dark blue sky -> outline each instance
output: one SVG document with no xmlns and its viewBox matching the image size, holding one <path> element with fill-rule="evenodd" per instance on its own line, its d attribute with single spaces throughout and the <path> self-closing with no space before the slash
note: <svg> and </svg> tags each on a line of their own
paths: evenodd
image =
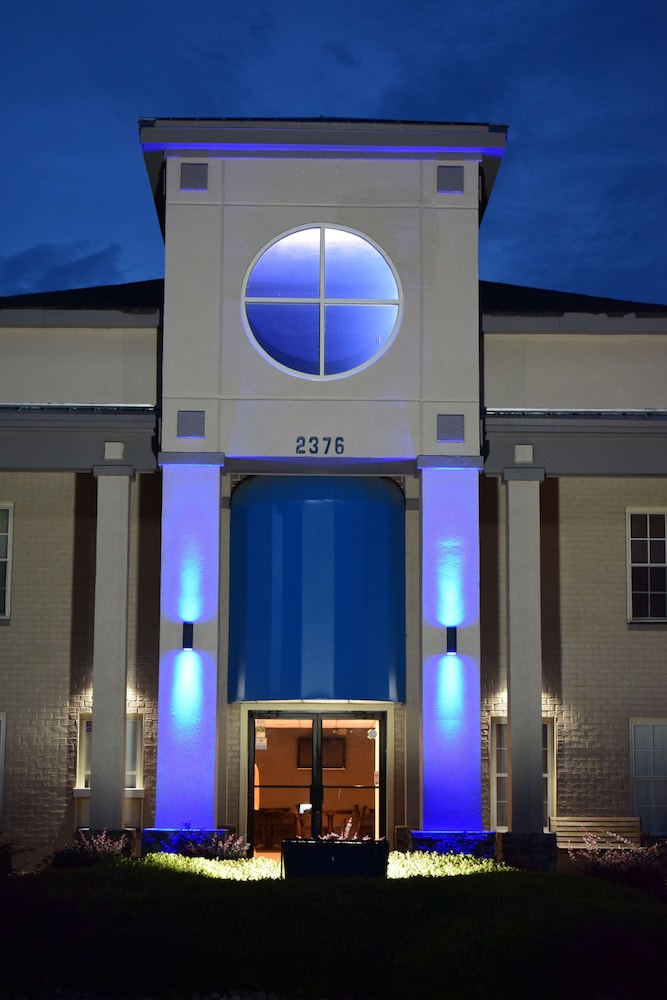
<svg viewBox="0 0 667 1000">
<path fill-rule="evenodd" d="M 138 140 L 138 117 L 339 117 L 497 123 L 509 125 L 508 149 L 481 229 L 480 276 L 484 279 L 649 302 L 667 302 L 667 5 L 657 0 L 621 4 L 589 0 L 333 0 L 326 6 L 313 0 L 248 0 L 240 5 L 221 0 L 23 0 L 4 8 L 0 33 L 0 91 L 3 111 L 0 150 L 0 295 L 139 280 L 162 276 L 162 246 Z"/>
</svg>

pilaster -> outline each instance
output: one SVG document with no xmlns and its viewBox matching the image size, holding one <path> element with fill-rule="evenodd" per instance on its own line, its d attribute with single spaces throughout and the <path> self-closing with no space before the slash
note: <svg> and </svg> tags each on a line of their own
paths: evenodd
<svg viewBox="0 0 667 1000">
<path fill-rule="evenodd" d="M 543 831 L 542 754 L 542 721 L 541 565 L 540 558 L 540 485 L 544 477 L 544 469 L 515 467 L 506 469 L 504 475 L 507 490 L 508 644 L 508 712 L 511 736 L 511 829 L 514 834 L 535 834 Z"/>
<path fill-rule="evenodd" d="M 90 825 L 92 829 L 121 830 L 124 825 L 126 699 L 127 679 L 127 631 L 130 513 L 130 479 L 133 469 L 115 466 L 97 470 L 97 508 L 93 670 L 93 724 L 91 770 Z"/>
</svg>

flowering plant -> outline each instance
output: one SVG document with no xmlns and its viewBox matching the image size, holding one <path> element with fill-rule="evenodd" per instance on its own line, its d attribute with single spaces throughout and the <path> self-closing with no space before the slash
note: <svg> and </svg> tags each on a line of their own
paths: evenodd
<svg viewBox="0 0 667 1000">
<path fill-rule="evenodd" d="M 320 841 L 331 842 L 347 841 L 352 842 L 367 842 L 375 839 L 369 835 L 365 835 L 361 838 L 356 832 L 352 834 L 353 818 L 349 817 L 342 831 L 339 833 L 332 831 L 326 834 L 319 835 L 316 839 Z M 387 838 L 380 838 L 381 841 Z"/>
<path fill-rule="evenodd" d="M 569 849 L 568 853 L 571 861 L 588 874 L 635 887 L 650 892 L 663 900 L 667 900 L 667 842 L 658 842 L 646 847 L 638 845 L 612 832 L 608 832 L 608 837 L 618 845 L 614 848 L 610 849 L 593 834 L 587 831 L 583 838 L 586 847 L 582 849 Z"/>
<path fill-rule="evenodd" d="M 250 846 L 243 837 L 237 837 L 230 833 L 223 835 L 216 831 L 198 830 L 192 830 L 188 823 L 181 830 L 172 832 L 166 839 L 161 842 L 161 850 L 165 853 L 177 854 L 187 857 L 195 857 L 213 860 L 234 860 L 248 857 Z"/>
<path fill-rule="evenodd" d="M 93 831 L 81 829 L 77 831 L 73 843 L 55 850 L 44 862 L 48 866 L 56 868 L 75 868 L 84 867 L 102 862 L 116 860 L 129 854 L 131 847 L 129 836 L 123 832 L 119 833 L 110 833 L 105 829 L 101 831 Z"/>
</svg>

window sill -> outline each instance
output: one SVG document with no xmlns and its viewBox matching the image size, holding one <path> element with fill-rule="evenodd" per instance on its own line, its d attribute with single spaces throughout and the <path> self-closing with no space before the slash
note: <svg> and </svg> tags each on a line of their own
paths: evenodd
<svg viewBox="0 0 667 1000">
<path fill-rule="evenodd" d="M 125 798 L 130 799 L 143 799 L 145 796 L 145 790 L 142 788 L 125 789 Z M 90 798 L 90 788 L 75 787 L 73 790 L 73 798 Z"/>
</svg>

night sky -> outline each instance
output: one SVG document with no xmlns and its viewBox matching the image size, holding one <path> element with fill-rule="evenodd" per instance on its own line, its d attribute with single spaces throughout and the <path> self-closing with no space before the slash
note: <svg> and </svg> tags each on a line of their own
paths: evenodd
<svg viewBox="0 0 667 1000">
<path fill-rule="evenodd" d="M 654 303 L 667 303 L 667 5 L 661 0 L 634 0 L 633 4 L 582 0 L 332 0 L 328 5 L 312 0 L 249 0 L 235 5 L 227 0 L 26 0 L 5 5 L 0 22 L 0 295 L 137 281 L 163 275 L 163 248 L 139 144 L 137 122 L 140 117 L 288 118 L 327 117 L 508 124 L 508 148 L 481 228 L 480 277 L 489 280 Z"/>
</svg>

